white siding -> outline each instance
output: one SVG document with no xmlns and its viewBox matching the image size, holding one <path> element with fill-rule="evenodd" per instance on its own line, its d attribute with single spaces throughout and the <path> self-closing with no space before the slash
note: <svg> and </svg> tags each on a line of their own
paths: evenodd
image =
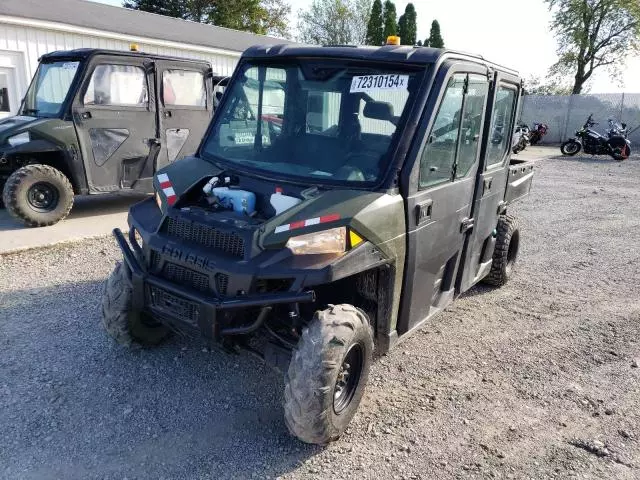
<svg viewBox="0 0 640 480">
<path fill-rule="evenodd" d="M 0 24 L 0 51 L 5 50 L 15 52 L 23 52 L 25 63 L 25 72 L 28 79 L 32 77 L 38 65 L 38 58 L 43 54 L 58 50 L 67 50 L 81 48 L 101 48 L 117 50 L 129 50 L 130 42 L 124 40 L 120 40 L 76 33 L 54 31 L 31 27 L 16 26 L 7 24 Z M 137 42 L 141 52 L 204 60 L 211 62 L 215 74 L 231 75 L 239 58 L 236 53 L 225 54 L 210 54 L 205 52 L 189 50 L 189 45 L 185 44 L 184 48 L 170 48 Z M 22 93 L 27 89 L 24 84 Z"/>
</svg>

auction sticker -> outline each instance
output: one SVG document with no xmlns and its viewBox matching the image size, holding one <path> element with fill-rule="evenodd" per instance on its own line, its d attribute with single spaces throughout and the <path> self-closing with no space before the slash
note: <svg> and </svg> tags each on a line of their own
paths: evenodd
<svg viewBox="0 0 640 480">
<path fill-rule="evenodd" d="M 391 74 L 383 74 L 379 75 L 375 75 L 353 76 L 350 93 L 375 91 L 382 90 L 386 90 L 407 89 L 409 75 Z"/>
</svg>

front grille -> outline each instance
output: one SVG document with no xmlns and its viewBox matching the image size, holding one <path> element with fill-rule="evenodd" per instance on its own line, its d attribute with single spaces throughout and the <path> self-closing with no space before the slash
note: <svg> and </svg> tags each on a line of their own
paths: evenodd
<svg viewBox="0 0 640 480">
<path fill-rule="evenodd" d="M 245 243 L 243 238 L 235 232 L 225 232 L 210 226 L 189 221 L 170 217 L 165 224 L 163 230 L 170 236 L 200 245 L 209 248 L 225 252 L 236 257 L 243 258 L 245 254 Z"/>
<path fill-rule="evenodd" d="M 229 280 L 229 276 L 225 274 L 221 273 L 216 273 L 215 278 L 216 292 L 220 295 L 226 295 Z"/>
<path fill-rule="evenodd" d="M 197 304 L 172 294 L 165 290 L 154 286 L 149 286 L 150 302 L 151 306 L 171 314 L 180 319 L 197 326 L 198 322 L 198 309 Z"/>
<path fill-rule="evenodd" d="M 160 275 L 166 279 L 181 285 L 188 286 L 194 289 L 204 292 L 209 291 L 209 277 L 203 274 L 175 264 L 166 262 Z"/>
</svg>

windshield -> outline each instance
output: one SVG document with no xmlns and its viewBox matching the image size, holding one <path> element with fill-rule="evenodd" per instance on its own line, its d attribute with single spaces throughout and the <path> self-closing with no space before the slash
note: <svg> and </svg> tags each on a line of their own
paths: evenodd
<svg viewBox="0 0 640 480">
<path fill-rule="evenodd" d="M 224 104 L 216 115 L 213 126 L 202 150 L 203 158 L 244 167 L 310 180 L 316 183 L 349 182 L 377 182 L 385 171 L 389 161 L 389 152 L 401 125 L 407 105 L 411 105 L 423 72 L 376 67 L 348 66 L 338 62 L 305 60 L 292 65 L 280 66 L 245 64 L 233 84 L 229 86 Z"/>
<path fill-rule="evenodd" d="M 60 61 L 62 62 L 44 63 L 40 65 L 25 97 L 25 101 L 21 113 L 28 115 L 51 117 L 59 115 L 62 104 L 66 98 L 79 66 L 79 61 Z"/>
</svg>

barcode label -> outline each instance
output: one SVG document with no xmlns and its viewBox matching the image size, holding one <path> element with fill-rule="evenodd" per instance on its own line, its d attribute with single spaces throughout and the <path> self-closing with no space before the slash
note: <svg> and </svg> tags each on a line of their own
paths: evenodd
<svg viewBox="0 0 640 480">
<path fill-rule="evenodd" d="M 390 74 L 385 74 L 381 75 L 376 75 L 354 76 L 351 83 L 350 93 L 363 92 L 381 90 L 389 90 L 406 89 L 408 85 L 408 75 Z"/>
</svg>

